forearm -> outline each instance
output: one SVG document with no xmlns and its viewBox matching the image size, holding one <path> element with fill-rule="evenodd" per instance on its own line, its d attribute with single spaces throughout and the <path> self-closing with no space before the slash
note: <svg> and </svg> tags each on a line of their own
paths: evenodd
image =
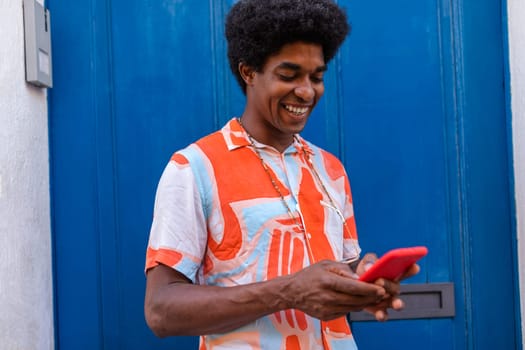
<svg viewBox="0 0 525 350">
<path fill-rule="evenodd" d="M 185 283 L 173 283 L 163 286 L 147 297 L 146 304 L 146 317 L 151 329 L 159 336 L 186 335 L 200 335 L 226 332 L 240 327 L 264 316 L 290 307 L 291 303 L 288 297 L 286 277 L 281 277 L 270 281 L 259 283 L 233 287 L 202 286 Z"/>
<path fill-rule="evenodd" d="M 225 287 L 194 285 L 182 274 L 168 267 L 161 265 L 148 271 L 145 305 L 146 322 L 156 335 L 163 337 L 173 335 L 198 335 L 228 332 L 269 314 L 288 309 L 296 309 L 321 320 L 329 320 L 344 316 L 349 312 L 377 305 L 386 298 L 386 290 L 381 286 L 357 281 L 346 264 L 325 260 L 290 275 L 278 277 L 264 282 L 232 287 Z"/>
</svg>

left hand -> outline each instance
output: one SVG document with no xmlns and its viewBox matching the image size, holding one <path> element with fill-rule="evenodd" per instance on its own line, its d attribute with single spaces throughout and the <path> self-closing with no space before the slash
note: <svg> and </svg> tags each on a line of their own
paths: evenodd
<svg viewBox="0 0 525 350">
<path fill-rule="evenodd" d="M 372 314 L 377 320 L 382 322 L 388 320 L 388 314 L 387 309 L 391 308 L 398 311 L 404 309 L 404 302 L 398 297 L 400 293 L 400 281 L 415 275 L 419 272 L 420 268 L 418 264 L 414 264 L 399 278 L 395 280 L 389 280 L 382 278 L 377 279 L 373 283 L 384 288 L 386 293 L 382 300 L 378 303 L 365 308 L 364 310 Z M 368 253 L 363 258 L 358 265 L 356 269 L 357 275 L 360 275 L 370 268 L 377 259 L 376 255 L 372 253 Z"/>
</svg>

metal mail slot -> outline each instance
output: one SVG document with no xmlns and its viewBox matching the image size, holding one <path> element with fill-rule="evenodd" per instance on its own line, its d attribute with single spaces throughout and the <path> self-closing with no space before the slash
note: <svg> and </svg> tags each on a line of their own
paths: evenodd
<svg viewBox="0 0 525 350">
<path fill-rule="evenodd" d="M 433 283 L 431 284 L 401 284 L 401 297 L 405 303 L 405 308 L 400 311 L 389 310 L 389 320 L 415 319 L 426 318 L 434 318 L 455 317 L 454 283 Z M 349 315 L 349 319 L 353 322 L 358 321 L 371 321 L 376 319 L 367 312 L 354 312 Z"/>
</svg>

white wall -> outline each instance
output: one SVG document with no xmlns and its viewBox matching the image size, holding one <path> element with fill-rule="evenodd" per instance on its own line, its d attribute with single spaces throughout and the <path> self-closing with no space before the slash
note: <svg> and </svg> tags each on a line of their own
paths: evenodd
<svg viewBox="0 0 525 350">
<path fill-rule="evenodd" d="M 515 180 L 517 218 L 518 242 L 518 251 L 521 298 L 521 305 L 523 345 L 525 345 L 525 25 L 525 2 L 522 0 L 508 0 L 509 34 L 509 48 L 511 79 L 511 97 L 513 137 Z"/>
<path fill-rule="evenodd" d="M 49 179 L 47 109 L 46 91 L 25 84 L 22 0 L 0 0 L 0 219 L 0 349 L 46 350 L 54 348 L 52 291 L 51 248 L 49 194 Z"/>
</svg>

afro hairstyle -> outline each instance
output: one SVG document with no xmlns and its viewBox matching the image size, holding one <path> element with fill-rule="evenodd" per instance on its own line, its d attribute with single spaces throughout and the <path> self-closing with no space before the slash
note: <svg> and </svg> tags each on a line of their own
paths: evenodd
<svg viewBox="0 0 525 350">
<path fill-rule="evenodd" d="M 300 41 L 310 43 L 318 44 L 322 46 L 325 63 L 327 63 L 332 59 L 350 31 L 350 26 L 345 12 L 331 0 L 241 0 L 234 4 L 226 18 L 225 33 L 228 44 L 228 56 L 230 67 L 242 89 L 245 93 L 246 85 L 239 73 L 238 64 L 242 62 L 260 72 L 268 58 L 273 55 L 278 53 L 284 45 Z"/>
</svg>

